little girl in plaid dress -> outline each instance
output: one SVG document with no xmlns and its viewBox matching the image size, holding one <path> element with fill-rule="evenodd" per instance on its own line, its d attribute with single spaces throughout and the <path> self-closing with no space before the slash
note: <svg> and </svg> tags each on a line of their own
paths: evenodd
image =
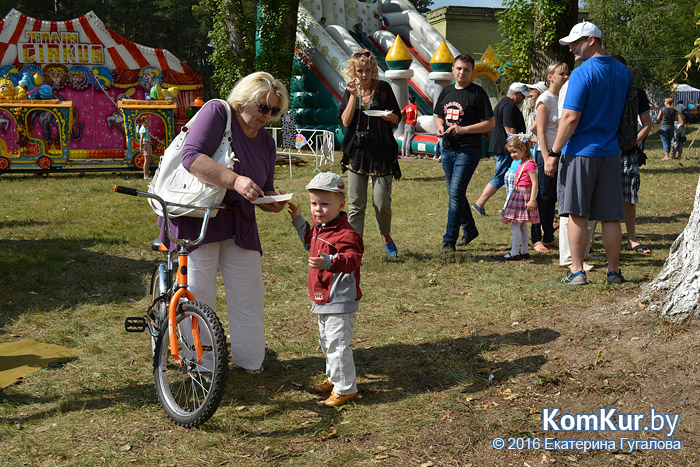
<svg viewBox="0 0 700 467">
<path fill-rule="evenodd" d="M 529 233 L 528 223 L 536 224 L 540 222 L 536 199 L 538 190 L 537 165 L 531 158 L 531 154 L 528 148 L 526 134 L 521 134 L 510 135 L 505 146 L 514 160 L 521 161 L 516 172 L 513 190 L 507 202 L 502 218 L 503 223 L 510 222 L 513 234 L 511 251 L 503 256 L 504 260 L 511 261 L 530 258 L 528 250 Z"/>
</svg>

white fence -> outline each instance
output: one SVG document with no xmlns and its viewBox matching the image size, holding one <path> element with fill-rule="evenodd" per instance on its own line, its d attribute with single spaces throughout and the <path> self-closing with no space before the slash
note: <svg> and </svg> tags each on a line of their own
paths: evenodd
<svg viewBox="0 0 700 467">
<path fill-rule="evenodd" d="M 282 128 L 276 127 L 268 128 L 271 132 L 278 148 L 278 154 L 286 154 L 289 159 L 289 164 L 290 178 L 293 178 L 292 169 L 292 156 L 300 156 L 304 155 L 314 157 L 315 161 L 315 170 L 321 171 L 320 167 L 329 164 L 333 164 L 335 160 L 335 136 L 333 132 L 326 130 L 302 129 L 295 129 L 296 133 L 295 142 L 293 147 L 282 147 Z M 302 153 L 303 149 L 307 153 Z"/>
</svg>

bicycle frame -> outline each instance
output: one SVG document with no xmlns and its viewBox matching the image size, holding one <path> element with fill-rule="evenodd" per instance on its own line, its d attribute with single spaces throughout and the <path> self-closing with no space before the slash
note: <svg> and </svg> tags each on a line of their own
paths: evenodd
<svg viewBox="0 0 700 467">
<path fill-rule="evenodd" d="M 209 207 L 204 207 L 167 202 L 157 195 L 126 187 L 115 185 L 114 192 L 153 199 L 161 204 L 164 217 L 164 224 L 167 236 L 172 242 L 178 244 L 178 265 L 174 290 L 170 291 L 170 283 L 164 290 L 169 291 L 166 298 L 168 309 L 169 340 L 172 357 L 181 367 L 183 363 L 180 357 L 177 342 L 177 313 L 180 300 L 196 301 L 188 286 L 188 256 L 187 247 L 196 245 L 202 242 L 205 236 L 211 212 L 220 209 L 226 209 L 226 205 L 220 204 Z M 194 240 L 176 238 L 170 234 L 167 206 L 174 206 L 192 208 L 205 211 L 199 236 Z M 203 350 L 199 328 L 199 321 L 195 316 L 192 320 L 192 335 L 198 362 L 200 365 Z M 172 269 L 172 253 L 168 253 L 168 271 Z M 155 301 L 149 305 L 149 310 L 154 306 Z"/>
</svg>

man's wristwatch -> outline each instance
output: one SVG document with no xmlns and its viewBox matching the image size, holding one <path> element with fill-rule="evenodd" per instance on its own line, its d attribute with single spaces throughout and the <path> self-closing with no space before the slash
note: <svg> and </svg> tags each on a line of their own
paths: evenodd
<svg viewBox="0 0 700 467">
<path fill-rule="evenodd" d="M 548 152 L 548 156 L 551 157 L 556 157 L 557 159 L 561 156 L 561 152 L 555 152 L 550 148 Z"/>
</svg>

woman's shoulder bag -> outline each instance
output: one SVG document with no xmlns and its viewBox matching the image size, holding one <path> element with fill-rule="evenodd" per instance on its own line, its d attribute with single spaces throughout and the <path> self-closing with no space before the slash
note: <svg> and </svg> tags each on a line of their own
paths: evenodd
<svg viewBox="0 0 700 467">
<path fill-rule="evenodd" d="M 160 161 L 159 167 L 156 171 L 148 191 L 161 197 L 167 202 L 200 206 L 205 207 L 221 203 L 226 193 L 226 188 L 204 183 L 184 168 L 182 164 L 182 150 L 190 128 L 201 111 L 191 118 L 168 147 Z M 227 121 L 222 138 L 215 153 L 211 155 L 212 159 L 228 169 L 232 169 L 235 160 L 235 155 L 231 147 L 231 108 L 227 102 L 219 99 L 213 99 L 224 104 L 227 112 Z M 201 218 L 204 214 L 203 210 L 170 206 L 167 213 L 171 217 L 189 216 Z M 162 217 L 161 205 L 156 201 L 149 199 L 149 203 L 156 214 Z M 214 218 L 218 211 L 213 211 L 210 216 Z"/>
</svg>

